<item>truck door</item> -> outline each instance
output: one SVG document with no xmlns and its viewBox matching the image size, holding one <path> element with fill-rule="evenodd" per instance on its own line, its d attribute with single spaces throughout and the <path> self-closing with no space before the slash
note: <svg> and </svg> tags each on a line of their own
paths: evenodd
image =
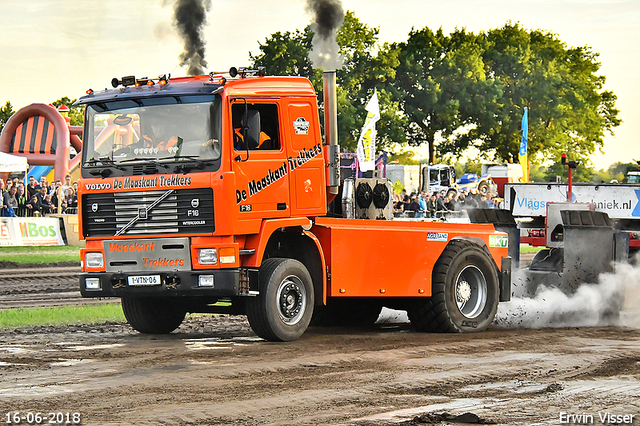
<svg viewBox="0 0 640 426">
<path fill-rule="evenodd" d="M 324 215 L 326 211 L 326 187 L 324 162 L 321 155 L 322 147 L 316 105 L 307 99 L 289 100 L 287 107 L 287 117 L 283 130 L 287 135 L 287 148 L 290 173 L 290 187 L 292 210 L 292 215 Z"/>
<path fill-rule="evenodd" d="M 259 219 L 290 216 L 289 176 L 286 155 L 282 140 L 282 134 L 280 126 L 280 115 L 276 101 L 247 101 L 243 100 L 234 100 L 231 109 L 233 149 L 232 160 L 232 169 L 236 175 L 236 200 L 239 211 L 239 219 Z M 252 121 L 251 125 L 260 124 L 259 141 L 245 143 L 242 128 L 248 126 L 244 122 L 247 118 Z"/>
</svg>

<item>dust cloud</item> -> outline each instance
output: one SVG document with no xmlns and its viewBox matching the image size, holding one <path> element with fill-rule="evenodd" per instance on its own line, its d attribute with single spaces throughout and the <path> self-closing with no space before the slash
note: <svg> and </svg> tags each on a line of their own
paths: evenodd
<svg viewBox="0 0 640 426">
<path fill-rule="evenodd" d="M 509 328 L 534 328 L 620 325 L 629 327 L 640 328 L 640 256 L 636 256 L 635 261 L 630 263 L 617 263 L 614 268 L 615 272 L 601 274 L 597 283 L 587 283 L 582 285 L 572 294 L 566 294 L 558 288 L 540 286 L 533 297 L 517 295 L 508 302 L 503 302 L 499 306 L 495 321 L 498 326 Z M 514 283 L 518 282 L 518 271 L 514 271 Z"/>
</svg>

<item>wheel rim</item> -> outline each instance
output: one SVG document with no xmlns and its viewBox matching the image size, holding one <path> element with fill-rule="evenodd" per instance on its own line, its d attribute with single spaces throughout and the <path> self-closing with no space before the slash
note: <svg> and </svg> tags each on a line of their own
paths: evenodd
<svg viewBox="0 0 640 426">
<path fill-rule="evenodd" d="M 456 278 L 455 291 L 454 297 L 459 310 L 462 315 L 470 319 L 475 318 L 481 314 L 485 307 L 487 299 L 487 283 L 484 275 L 478 267 L 470 265 L 462 269 Z"/>
<path fill-rule="evenodd" d="M 300 278 L 296 276 L 287 276 L 280 284 L 277 291 L 278 311 L 280 318 L 285 324 L 293 325 L 299 322 L 303 316 L 306 309 L 307 299 L 306 289 Z"/>
</svg>

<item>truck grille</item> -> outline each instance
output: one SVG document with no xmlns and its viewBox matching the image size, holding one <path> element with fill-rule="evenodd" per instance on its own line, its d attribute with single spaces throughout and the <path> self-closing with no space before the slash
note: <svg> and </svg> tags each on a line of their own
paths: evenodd
<svg viewBox="0 0 640 426">
<path fill-rule="evenodd" d="M 214 232 L 213 191 L 209 188 L 201 189 L 187 189 L 90 194 L 83 196 L 82 203 L 83 237 L 99 237 L 119 235 L 199 234 L 209 234 Z"/>
</svg>

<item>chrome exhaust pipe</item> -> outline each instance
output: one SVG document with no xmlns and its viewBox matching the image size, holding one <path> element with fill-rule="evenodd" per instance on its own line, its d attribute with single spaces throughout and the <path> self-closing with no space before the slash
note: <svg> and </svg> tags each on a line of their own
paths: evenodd
<svg viewBox="0 0 640 426">
<path fill-rule="evenodd" d="M 324 110 L 325 126 L 325 143 L 328 147 L 328 188 L 329 194 L 337 194 L 340 183 L 340 166 L 337 121 L 337 105 L 336 82 L 336 71 L 323 71 Z"/>
</svg>

